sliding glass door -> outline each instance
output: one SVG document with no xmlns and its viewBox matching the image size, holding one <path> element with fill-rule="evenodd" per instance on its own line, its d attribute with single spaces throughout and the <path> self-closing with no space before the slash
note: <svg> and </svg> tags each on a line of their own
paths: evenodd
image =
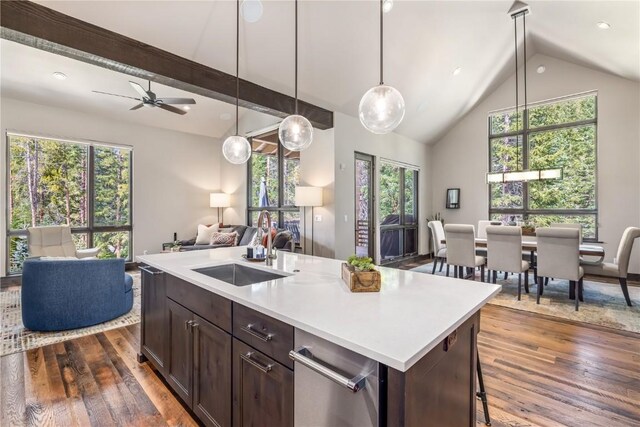
<svg viewBox="0 0 640 427">
<path fill-rule="evenodd" d="M 418 170 L 407 166 L 383 160 L 380 166 L 379 181 L 380 243 L 380 260 L 382 264 L 418 254 L 418 211 L 417 207 L 418 193 Z"/>
</svg>

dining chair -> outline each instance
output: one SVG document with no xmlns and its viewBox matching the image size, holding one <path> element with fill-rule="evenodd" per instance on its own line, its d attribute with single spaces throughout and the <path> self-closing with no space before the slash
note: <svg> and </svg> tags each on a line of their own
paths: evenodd
<svg viewBox="0 0 640 427">
<path fill-rule="evenodd" d="M 515 226 L 489 226 L 486 228 L 487 238 L 487 262 L 488 278 L 493 273 L 492 282 L 496 284 L 497 274 L 498 271 L 514 273 L 518 273 L 518 300 L 521 300 L 522 272 L 524 276 L 525 293 L 529 292 L 528 270 L 530 266 L 527 261 L 522 260 L 522 231 L 521 227 Z"/>
<path fill-rule="evenodd" d="M 434 257 L 434 262 L 432 274 L 435 274 L 438 262 L 440 260 L 440 267 L 439 271 L 441 272 L 444 264 L 447 260 L 447 249 L 446 244 L 442 243 L 442 240 L 445 239 L 445 234 L 443 226 L 441 221 L 429 221 L 428 226 L 431 232 L 432 242 Z M 449 277 L 449 266 L 447 263 L 447 268 L 446 273 Z"/>
<path fill-rule="evenodd" d="M 552 223 L 551 222 L 550 227 L 555 228 L 565 228 L 578 229 L 579 231 L 579 244 L 583 244 L 583 229 L 582 224 L 576 223 Z"/>
<path fill-rule="evenodd" d="M 544 278 L 555 278 L 570 281 L 570 298 L 575 300 L 575 310 L 578 310 L 579 302 L 583 297 L 583 283 L 584 269 L 580 267 L 579 250 L 579 230 L 574 228 L 536 228 L 537 244 L 537 303 L 540 304 L 540 297 L 543 293 L 543 286 Z"/>
<path fill-rule="evenodd" d="M 615 277 L 619 279 L 620 285 L 628 307 L 632 305 L 627 285 L 628 268 L 635 239 L 640 238 L 640 228 L 636 227 L 628 227 L 624 231 L 618 247 L 617 253 L 612 263 L 605 262 L 595 265 L 584 265 L 584 268 L 587 273 L 611 277 Z"/>
<path fill-rule="evenodd" d="M 444 226 L 447 245 L 447 264 L 454 266 L 454 277 L 463 277 L 463 268 L 473 269 L 474 273 L 477 267 L 481 267 L 481 280 L 484 281 L 485 261 L 484 257 L 476 255 L 475 240 L 475 231 L 473 225 L 455 224 L 448 224 Z M 475 272 L 472 276 L 472 280 L 475 280 Z"/>
<path fill-rule="evenodd" d="M 502 225 L 502 221 L 490 220 L 479 220 L 478 222 L 477 237 L 481 239 L 486 239 L 487 235 L 486 230 L 488 226 L 498 226 Z"/>
</svg>

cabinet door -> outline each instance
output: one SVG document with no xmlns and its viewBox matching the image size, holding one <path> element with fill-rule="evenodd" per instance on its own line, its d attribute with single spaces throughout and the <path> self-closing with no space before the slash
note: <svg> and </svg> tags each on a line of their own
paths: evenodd
<svg viewBox="0 0 640 427">
<path fill-rule="evenodd" d="M 255 426 L 275 426 L 286 427 L 293 426 L 293 372 L 289 369 L 240 341 L 233 338 L 233 423 L 234 427 Z"/>
<path fill-rule="evenodd" d="M 193 314 L 188 310 L 170 299 L 167 299 L 168 329 L 169 335 L 168 339 L 170 347 L 169 358 L 167 366 L 167 374 L 166 378 L 174 390 L 190 407 L 192 404 L 192 385 L 193 363 L 193 344 L 191 323 L 193 320 Z"/>
<path fill-rule="evenodd" d="M 166 274 L 160 270 L 150 267 L 139 267 L 142 273 L 141 300 L 141 353 L 148 358 L 159 371 L 163 374 L 165 373 L 165 365 L 168 352 L 168 342 L 165 335 L 167 329 L 166 298 Z"/>
<path fill-rule="evenodd" d="M 232 338 L 229 334 L 199 316 L 195 316 L 195 322 L 193 326 L 194 346 L 193 400 L 192 410 L 205 425 L 226 427 L 231 425 L 231 364 Z"/>
</svg>

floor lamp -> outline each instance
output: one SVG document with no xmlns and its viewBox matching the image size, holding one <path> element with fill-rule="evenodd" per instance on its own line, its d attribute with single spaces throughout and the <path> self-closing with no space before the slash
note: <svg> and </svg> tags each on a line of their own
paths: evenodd
<svg viewBox="0 0 640 427">
<path fill-rule="evenodd" d="M 223 218 L 223 211 L 220 211 L 224 208 L 230 207 L 230 195 L 225 193 L 210 193 L 210 207 L 218 209 L 218 223 L 224 223 Z"/>
<path fill-rule="evenodd" d="M 314 207 L 318 206 L 322 206 L 322 201 L 323 190 L 321 187 L 301 186 L 295 187 L 295 206 L 302 207 L 304 208 L 303 218 L 305 219 L 304 224 L 304 233 L 306 238 L 306 207 L 311 207 L 312 209 L 311 247 L 311 255 L 314 255 L 314 239 L 313 235 L 314 225 L 313 223 L 314 219 Z M 306 248 L 304 248 L 304 252 L 306 253 Z"/>
</svg>

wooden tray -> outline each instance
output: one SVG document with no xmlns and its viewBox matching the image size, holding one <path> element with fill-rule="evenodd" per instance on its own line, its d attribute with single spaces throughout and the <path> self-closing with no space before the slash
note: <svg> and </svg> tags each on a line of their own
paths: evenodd
<svg viewBox="0 0 640 427">
<path fill-rule="evenodd" d="M 242 258 L 249 262 L 263 262 L 267 259 L 265 258 L 248 258 L 246 254 L 244 254 L 243 253 Z"/>
</svg>

